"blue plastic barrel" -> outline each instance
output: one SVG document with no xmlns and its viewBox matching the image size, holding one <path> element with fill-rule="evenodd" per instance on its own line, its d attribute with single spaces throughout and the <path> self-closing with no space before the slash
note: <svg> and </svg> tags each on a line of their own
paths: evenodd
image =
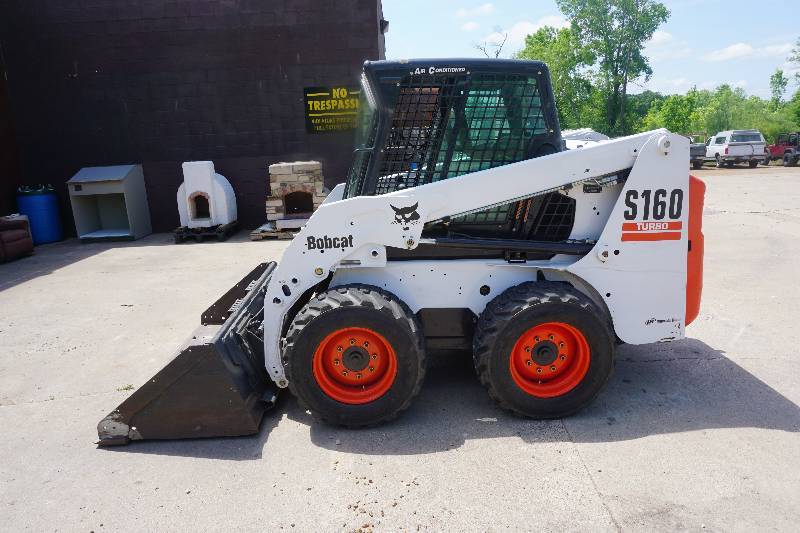
<svg viewBox="0 0 800 533">
<path fill-rule="evenodd" d="M 41 186 L 20 187 L 17 192 L 17 198 L 18 209 L 21 214 L 27 215 L 29 222 L 34 244 L 43 244 L 62 240 L 63 234 L 57 196 L 54 189 L 51 185 Z"/>
</svg>

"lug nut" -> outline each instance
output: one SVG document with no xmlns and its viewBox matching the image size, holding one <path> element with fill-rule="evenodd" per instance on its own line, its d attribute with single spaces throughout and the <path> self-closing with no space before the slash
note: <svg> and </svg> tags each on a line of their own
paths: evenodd
<svg viewBox="0 0 800 533">
<path fill-rule="evenodd" d="M 562 361 L 566 360 L 566 356 L 564 355 L 560 355 L 560 357 L 559 357 L 561 361 Z"/>
<path fill-rule="evenodd" d="M 349 375 L 347 374 L 349 373 L 345 370 L 346 371 L 342 371 L 342 375 L 345 376 Z"/>
<path fill-rule="evenodd" d="M 337 366 L 340 364 L 340 361 L 337 359 L 334 360 L 334 365 Z"/>
<path fill-rule="evenodd" d="M 563 341 L 559 343 L 559 347 L 562 348 L 566 345 L 565 344 Z"/>
<path fill-rule="evenodd" d="M 552 335 L 549 335 L 549 338 L 551 341 L 554 340 L 554 335 L 550 334 Z"/>
<path fill-rule="evenodd" d="M 537 368 L 536 371 L 538 373 L 542 373 L 542 368 Z"/>
<path fill-rule="evenodd" d="M 374 367 L 371 367 L 370 365 L 369 370 L 370 372 L 374 372 Z"/>
<path fill-rule="evenodd" d="M 354 339 L 350 339 L 350 345 L 354 345 L 356 344 L 356 340 Z"/>
<path fill-rule="evenodd" d="M 532 349 L 528 346 L 526 346 L 525 349 L 526 352 L 530 352 L 531 350 Z"/>
<path fill-rule="evenodd" d="M 361 379 L 362 377 L 362 373 L 361 375 L 360 373 L 356 375 L 357 379 Z"/>
<path fill-rule="evenodd" d="M 337 346 L 337 351 L 341 353 L 343 351 L 343 347 L 341 346 Z"/>
<path fill-rule="evenodd" d="M 365 348 L 369 347 L 369 342 L 367 341 L 366 340 L 363 344 L 363 345 Z"/>
<path fill-rule="evenodd" d="M 373 353 L 371 357 L 372 357 L 373 360 L 376 360 L 377 358 L 377 354 Z"/>
<path fill-rule="evenodd" d="M 537 336 L 534 338 L 535 342 L 539 342 L 540 341 L 540 337 L 538 336 Z"/>
<path fill-rule="evenodd" d="M 551 372 L 555 372 L 556 371 L 556 367 L 555 366 L 551 366 L 550 368 Z"/>
<path fill-rule="evenodd" d="M 532 365 L 532 361 L 528 360 L 529 361 L 526 361 L 527 366 L 531 366 Z"/>
</svg>

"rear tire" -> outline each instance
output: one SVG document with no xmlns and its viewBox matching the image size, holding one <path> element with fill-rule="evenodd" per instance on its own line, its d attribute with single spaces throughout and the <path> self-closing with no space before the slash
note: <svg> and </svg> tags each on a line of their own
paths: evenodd
<svg viewBox="0 0 800 533">
<path fill-rule="evenodd" d="M 371 286 L 355 284 L 331 289 L 314 296 L 297 314 L 287 331 L 284 355 L 284 363 L 290 389 L 304 407 L 326 422 L 351 427 L 363 427 L 391 420 L 408 407 L 419 392 L 425 375 L 426 361 L 422 329 L 415 316 L 405 304 L 391 293 Z"/>
<path fill-rule="evenodd" d="M 566 284 L 541 282 L 529 282 L 508 289 L 489 303 L 479 319 L 474 340 L 474 360 L 479 379 L 499 406 L 520 415 L 536 418 L 557 418 L 573 414 L 590 403 L 606 384 L 613 368 L 614 340 L 608 317 L 590 299 Z"/>
<path fill-rule="evenodd" d="M 758 164 L 758 160 L 750 160 L 749 163 L 749 167 L 752 168 L 756 168 Z"/>
<path fill-rule="evenodd" d="M 703 166 L 703 162 L 701 161 L 693 161 L 692 164 L 693 169 L 696 170 L 700 170 L 702 167 Z"/>
</svg>

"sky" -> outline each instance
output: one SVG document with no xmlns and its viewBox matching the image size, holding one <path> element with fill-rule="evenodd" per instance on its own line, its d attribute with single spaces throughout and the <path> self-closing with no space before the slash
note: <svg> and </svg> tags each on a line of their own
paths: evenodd
<svg viewBox="0 0 800 533">
<path fill-rule="evenodd" d="M 649 82 L 637 80 L 628 90 L 634 93 L 649 89 L 667 94 L 684 93 L 693 86 L 709 90 L 723 83 L 741 87 L 749 93 L 765 98 L 770 96 L 769 77 L 778 67 L 789 73 L 793 72 L 786 59 L 793 45 L 800 36 L 800 19 L 796 8 L 792 8 L 790 16 L 781 16 L 789 0 L 661 0 L 671 12 L 670 18 L 659 29 L 647 45 L 646 52 L 654 73 Z M 544 25 L 563 26 L 568 24 L 553 0 L 499 0 L 492 2 L 477 0 L 383 0 L 384 18 L 391 22 L 386 37 L 387 59 L 446 57 L 485 57 L 474 45 L 496 40 L 499 34 L 509 34 L 502 55 L 507 57 L 523 47 L 525 36 Z M 788 96 L 798 86 L 791 84 Z"/>
</svg>

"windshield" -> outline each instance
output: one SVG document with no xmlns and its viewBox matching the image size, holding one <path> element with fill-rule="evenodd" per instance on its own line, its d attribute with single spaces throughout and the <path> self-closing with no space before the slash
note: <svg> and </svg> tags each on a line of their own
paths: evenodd
<svg viewBox="0 0 800 533">
<path fill-rule="evenodd" d="M 762 137 L 760 133 L 732 133 L 730 142 L 762 142 Z"/>
</svg>

